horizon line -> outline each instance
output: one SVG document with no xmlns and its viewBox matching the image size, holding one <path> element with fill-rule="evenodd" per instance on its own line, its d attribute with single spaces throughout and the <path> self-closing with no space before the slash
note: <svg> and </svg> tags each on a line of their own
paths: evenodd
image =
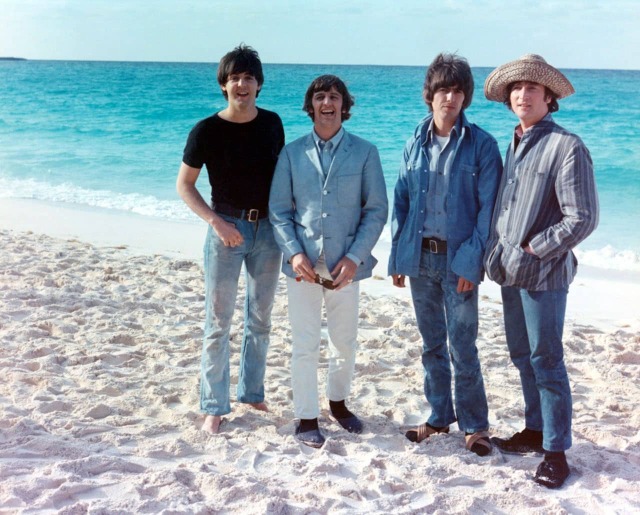
<svg viewBox="0 0 640 515">
<path fill-rule="evenodd" d="M 9 62 L 14 61 L 20 62 L 31 61 L 83 62 L 120 63 L 146 63 L 169 64 L 203 64 L 208 65 L 220 63 L 215 61 L 182 61 L 136 60 L 96 59 L 37 59 L 21 57 L 7 56 L 0 56 L 0 61 L 5 61 Z M 269 65 L 329 66 L 361 66 L 384 67 L 415 67 L 426 68 L 429 64 L 384 64 L 362 63 L 312 63 L 290 62 L 276 62 L 262 61 L 262 64 Z M 640 69 L 630 68 L 597 68 L 575 67 L 567 67 L 561 66 L 557 69 L 574 70 L 615 71 L 640 71 Z M 470 68 L 495 68 L 500 65 L 474 65 Z"/>
</svg>

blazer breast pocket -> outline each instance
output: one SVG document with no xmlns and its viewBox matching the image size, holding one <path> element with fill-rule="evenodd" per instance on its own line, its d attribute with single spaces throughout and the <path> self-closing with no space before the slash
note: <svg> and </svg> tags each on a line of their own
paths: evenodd
<svg viewBox="0 0 640 515">
<path fill-rule="evenodd" d="M 337 178 L 337 193 L 338 203 L 340 206 L 361 208 L 361 174 L 352 174 L 350 175 L 342 175 Z"/>
</svg>

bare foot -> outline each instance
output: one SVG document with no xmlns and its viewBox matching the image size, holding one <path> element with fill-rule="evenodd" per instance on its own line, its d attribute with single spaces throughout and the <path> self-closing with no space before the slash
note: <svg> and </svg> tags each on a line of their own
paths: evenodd
<svg viewBox="0 0 640 515">
<path fill-rule="evenodd" d="M 267 404 L 264 402 L 261 402 L 257 403 L 249 403 L 249 405 L 253 407 L 255 409 L 260 411 L 269 412 L 269 410 Z"/>
<path fill-rule="evenodd" d="M 223 420 L 221 416 L 217 416 L 207 415 L 203 424 L 201 428 L 202 430 L 211 434 L 218 434 L 220 426 Z"/>
</svg>

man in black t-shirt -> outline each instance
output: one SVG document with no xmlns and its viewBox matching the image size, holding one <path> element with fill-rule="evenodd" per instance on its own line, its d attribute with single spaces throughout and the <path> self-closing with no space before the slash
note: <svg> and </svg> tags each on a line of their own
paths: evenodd
<svg viewBox="0 0 640 515">
<path fill-rule="evenodd" d="M 281 261 L 281 253 L 275 241 L 268 215 L 269 191 L 278 155 L 284 144 L 284 130 L 278 114 L 256 107 L 256 100 L 263 83 L 262 66 L 257 52 L 248 46 L 240 45 L 223 57 L 218 66 L 217 79 L 228 104 L 225 109 L 197 123 L 189 134 L 177 180 L 177 189 L 183 201 L 209 225 L 204 250 L 206 315 L 201 370 L 201 409 L 206 415 L 202 429 L 213 434 L 218 432 L 223 416 L 231 412 L 229 393 L 229 337 L 241 268 L 244 263 L 246 273 L 246 295 L 237 392 L 237 401 L 249 404 L 260 411 L 268 411 L 264 398 L 264 379 L 271 321 L 271 314 Z M 211 206 L 204 200 L 195 185 L 203 164 L 206 168 L 211 186 Z"/>
</svg>

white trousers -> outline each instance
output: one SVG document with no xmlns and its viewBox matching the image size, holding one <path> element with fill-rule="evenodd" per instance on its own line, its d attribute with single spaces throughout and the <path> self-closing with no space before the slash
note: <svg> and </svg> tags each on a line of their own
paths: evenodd
<svg viewBox="0 0 640 515">
<path fill-rule="evenodd" d="M 348 397 L 354 370 L 357 342 L 359 283 L 355 282 L 338 291 L 328 290 L 317 284 L 313 284 L 287 277 L 288 310 L 293 340 L 291 366 L 294 413 L 296 418 L 305 419 L 317 418 L 319 414 L 318 387 L 318 367 L 320 348 L 323 300 L 326 308 L 327 324 L 330 353 L 326 393 L 330 401 L 341 401 Z"/>
</svg>

